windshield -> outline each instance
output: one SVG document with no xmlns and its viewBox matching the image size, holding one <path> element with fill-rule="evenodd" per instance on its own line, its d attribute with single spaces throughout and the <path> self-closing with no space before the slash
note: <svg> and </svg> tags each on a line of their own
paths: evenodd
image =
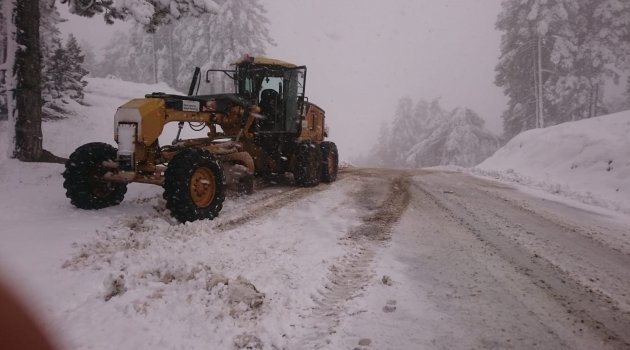
<svg viewBox="0 0 630 350">
<path fill-rule="evenodd" d="M 304 89 L 305 67 L 300 67 L 291 69 L 268 66 L 246 66 L 238 68 L 238 94 L 247 96 L 255 100 L 256 104 L 260 101 L 262 90 L 273 90 L 285 99 L 296 99 L 304 94 Z"/>
</svg>

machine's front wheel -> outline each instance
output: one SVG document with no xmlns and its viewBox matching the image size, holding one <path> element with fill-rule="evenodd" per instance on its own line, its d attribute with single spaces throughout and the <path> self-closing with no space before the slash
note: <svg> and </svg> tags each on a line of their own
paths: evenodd
<svg viewBox="0 0 630 350">
<path fill-rule="evenodd" d="M 338 152 L 336 144 L 334 142 L 326 141 L 322 142 L 320 146 L 322 155 L 321 166 L 321 180 L 326 183 L 332 182 L 336 180 L 338 171 Z"/>
<path fill-rule="evenodd" d="M 74 206 L 83 209 L 99 209 L 119 204 L 122 201 L 127 190 L 127 185 L 123 183 L 110 182 L 103 179 L 103 175 L 108 171 L 103 165 L 103 161 L 112 161 L 116 159 L 116 149 L 111 145 L 104 143 L 95 142 L 83 145 L 76 149 L 70 156 L 65 165 L 65 170 L 63 174 L 64 180 L 63 186 L 66 190 L 66 195 Z"/>
<path fill-rule="evenodd" d="M 319 146 L 317 144 L 310 142 L 304 142 L 299 144 L 296 153 L 294 174 L 294 178 L 296 185 L 306 187 L 318 185 L 320 180 L 319 168 L 321 157 Z"/>
<path fill-rule="evenodd" d="M 164 187 L 164 192 L 163 196 L 166 201 L 166 206 L 174 217 L 180 222 L 193 221 L 203 219 L 212 219 L 219 215 L 225 197 L 223 172 L 219 163 L 211 154 L 204 150 L 198 149 L 187 149 L 174 156 L 169 163 L 165 172 Z"/>
</svg>

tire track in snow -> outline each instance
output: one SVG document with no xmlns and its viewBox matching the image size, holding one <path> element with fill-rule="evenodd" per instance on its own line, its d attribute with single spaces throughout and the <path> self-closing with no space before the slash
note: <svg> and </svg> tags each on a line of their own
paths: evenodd
<svg viewBox="0 0 630 350">
<path fill-rule="evenodd" d="M 531 280 L 532 284 L 537 286 L 566 309 L 567 317 L 580 332 L 582 327 L 589 327 L 601 336 L 607 346 L 626 348 L 630 346 L 630 342 L 626 331 L 630 323 L 629 313 L 619 308 L 611 298 L 594 287 L 586 284 L 574 275 L 569 273 L 558 263 L 548 259 L 542 252 L 531 251 L 524 244 L 513 239 L 515 234 L 532 235 L 547 233 L 543 238 L 545 247 L 549 247 L 561 241 L 562 254 L 584 246 L 587 253 L 580 254 L 578 259 L 597 260 L 597 255 L 604 256 L 614 261 L 627 259 L 624 255 L 603 246 L 587 237 L 576 234 L 567 234 L 575 231 L 537 213 L 525 207 L 523 203 L 514 202 L 500 196 L 483 193 L 475 186 L 469 187 L 465 196 L 457 196 L 455 187 L 449 187 L 452 182 L 460 185 L 469 179 L 465 178 L 459 182 L 451 181 L 420 182 L 413 184 L 448 215 L 463 226 L 481 241 L 485 242 L 517 270 Z M 494 212 L 495 220 L 486 220 L 483 215 L 487 212 Z M 475 202 L 471 203 L 469 197 L 477 196 Z M 616 269 L 609 267 L 602 272 Z M 562 238 L 566 235 L 573 238 Z"/>
<path fill-rule="evenodd" d="M 363 290 L 373 276 L 370 270 L 377 248 L 390 239 L 392 227 L 396 224 L 409 204 L 411 196 L 409 191 L 411 179 L 409 174 L 403 174 L 391 181 L 385 198 L 378 207 L 372 210 L 368 208 L 369 214 L 363 217 L 362 224 L 350 231 L 345 239 L 350 251 L 329 268 L 328 280 L 324 287 L 313 298 L 316 306 L 312 310 L 310 315 L 306 315 L 308 327 L 306 335 L 300 345 L 305 344 L 307 348 L 324 348 L 330 343 L 328 336 L 335 333 L 335 329 L 339 324 L 344 313 L 346 302 L 360 295 Z M 368 181 L 364 186 L 363 190 L 356 194 L 358 203 L 369 203 L 374 193 L 368 189 L 375 184 Z M 364 177 L 368 177 L 374 174 L 366 173 L 354 174 Z"/>
<path fill-rule="evenodd" d="M 299 188 L 301 187 L 293 188 L 281 193 L 272 193 L 265 196 L 250 203 L 245 206 L 238 209 L 238 213 L 230 216 L 230 218 L 222 220 L 213 228 L 220 231 L 225 231 L 233 229 L 265 216 L 274 211 L 276 211 L 292 203 L 296 202 L 313 194 L 330 189 L 331 185 L 321 184 L 315 187 Z M 343 179 L 336 182 L 344 181 Z"/>
<path fill-rule="evenodd" d="M 161 194 L 145 198 L 138 198 L 131 201 L 136 204 L 144 206 L 151 204 L 154 210 L 143 215 L 121 216 L 101 232 L 97 230 L 98 239 L 74 245 L 80 250 L 64 262 L 63 266 L 76 268 L 93 264 L 97 261 L 107 261 L 108 257 L 118 251 L 145 249 L 150 243 L 150 237 L 137 238 L 138 234 L 146 232 L 152 232 L 175 239 L 185 239 L 190 235 L 201 232 L 219 233 L 234 229 L 266 216 L 311 195 L 329 190 L 336 183 L 346 181 L 350 178 L 342 175 L 335 183 L 304 188 L 292 186 L 266 186 L 258 195 L 247 197 L 240 203 L 231 203 L 229 208 L 224 208 L 219 216 L 213 220 L 204 220 L 183 224 L 172 218 L 164 206 Z"/>
</svg>

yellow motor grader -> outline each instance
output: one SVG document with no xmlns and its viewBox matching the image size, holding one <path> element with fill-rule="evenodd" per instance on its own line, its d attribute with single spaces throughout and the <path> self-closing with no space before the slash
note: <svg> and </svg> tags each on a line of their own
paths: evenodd
<svg viewBox="0 0 630 350">
<path fill-rule="evenodd" d="M 314 186 L 322 182 L 335 182 L 338 166 L 338 152 L 335 143 L 324 140 L 327 135 L 324 111 L 305 97 L 306 67 L 264 57 L 245 57 L 231 69 L 213 69 L 206 71 L 206 82 L 210 83 L 210 73 L 225 73 L 234 84 L 234 92 L 217 94 L 199 95 L 200 71 L 197 67 L 187 96 L 159 93 L 151 93 L 140 99 L 134 99 L 119 107 L 114 118 L 114 137 L 118 148 L 105 143 L 88 143 L 76 149 L 66 163 L 63 176 L 66 195 L 76 207 L 84 209 L 98 209 L 118 204 L 123 200 L 128 183 L 137 182 L 163 186 L 166 206 L 178 221 L 182 222 L 216 218 L 222 208 L 226 187 L 233 185 L 248 193 L 253 192 L 254 176 L 268 177 L 277 174 L 292 173 L 295 184 L 299 186 Z M 172 144 L 160 145 L 158 140 L 167 123 L 178 123 L 179 130 Z M 186 122 L 195 130 L 208 129 L 203 138 L 181 139 L 180 132 Z"/>
</svg>

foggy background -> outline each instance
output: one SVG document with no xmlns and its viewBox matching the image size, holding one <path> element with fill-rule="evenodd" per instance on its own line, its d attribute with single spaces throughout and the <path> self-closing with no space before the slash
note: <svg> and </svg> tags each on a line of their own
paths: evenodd
<svg viewBox="0 0 630 350">
<path fill-rule="evenodd" d="M 330 138 L 339 145 L 342 160 L 367 153 L 375 141 L 382 121 L 392 121 L 399 98 L 403 97 L 431 99 L 441 97 L 441 104 L 447 108 L 463 106 L 473 109 L 486 121 L 486 128 L 498 134 L 502 131 L 500 115 L 505 108 L 507 100 L 494 84 L 494 69 L 499 53 L 500 33 L 493 27 L 500 9 L 500 0 L 441 0 L 348 1 L 332 0 L 308 1 L 282 0 L 264 0 L 271 34 L 277 45 L 268 49 L 266 55 L 308 67 L 307 92 L 309 99 L 326 110 Z M 59 25 L 64 36 L 71 32 L 80 40 L 86 40 L 95 47 L 97 56 L 116 30 L 126 30 L 131 26 L 123 21 L 107 26 L 101 17 L 84 18 L 69 14 L 66 6 L 59 6 L 59 12 L 69 21 Z"/>
</svg>

